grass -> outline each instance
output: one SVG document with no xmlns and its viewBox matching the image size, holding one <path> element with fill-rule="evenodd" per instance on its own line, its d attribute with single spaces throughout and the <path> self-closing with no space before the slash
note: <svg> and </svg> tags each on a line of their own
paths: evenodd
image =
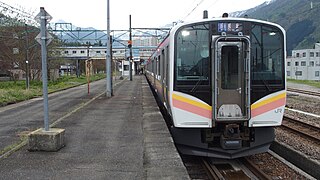
<svg viewBox="0 0 320 180">
<path fill-rule="evenodd" d="M 315 87 L 320 88 L 320 81 L 303 80 L 288 79 L 286 80 L 289 82 L 300 84 L 302 84 L 309 85 Z"/>
<path fill-rule="evenodd" d="M 4 106 L 10 104 L 22 101 L 36 97 L 42 96 L 42 82 L 40 81 L 31 81 L 29 90 L 26 90 L 26 86 L 25 81 L 7 81 L 5 82 L 0 82 L 0 106 Z M 50 93 L 77 86 L 87 83 L 87 79 L 86 76 L 81 76 L 78 78 L 75 76 L 64 76 L 55 81 L 49 81 L 48 84 L 48 92 Z M 105 74 L 98 74 L 90 76 L 90 81 L 94 81 L 105 78 Z"/>
<path fill-rule="evenodd" d="M 21 136 L 19 141 L 7 146 L 3 149 L 1 150 L 0 148 L 0 156 L 2 156 L 6 153 L 10 151 L 16 151 L 19 148 L 25 144 L 26 144 L 27 139 L 27 135 L 23 135 L 25 136 Z M 13 152 L 9 153 L 11 154 Z M 7 155 L 8 157 L 8 154 Z"/>
</svg>

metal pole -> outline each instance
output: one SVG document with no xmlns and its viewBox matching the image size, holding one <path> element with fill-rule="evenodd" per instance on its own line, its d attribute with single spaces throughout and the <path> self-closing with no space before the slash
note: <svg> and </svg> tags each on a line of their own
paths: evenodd
<svg viewBox="0 0 320 180">
<path fill-rule="evenodd" d="M 113 89 L 112 86 L 113 88 L 113 83 L 115 80 L 113 82 L 113 76 L 115 76 L 117 75 L 113 73 L 112 70 L 113 57 L 112 50 L 113 46 L 112 45 L 113 40 L 111 35 L 110 37 L 110 49 L 109 47 L 110 53 L 109 52 L 110 56 L 110 64 L 111 78 L 110 77 L 111 81 L 111 87 L 110 85 L 111 89 L 111 96 L 113 96 Z"/>
<path fill-rule="evenodd" d="M 29 48 L 28 33 L 27 24 L 25 24 L 25 28 L 26 34 L 25 36 L 26 40 L 26 61 L 25 59 L 26 65 L 26 88 L 28 91 L 30 87 L 29 78 L 29 69 L 28 65 L 29 61 L 28 58 L 29 60 Z"/>
<path fill-rule="evenodd" d="M 106 62 L 106 97 L 111 97 L 112 95 L 112 85 L 111 81 L 112 77 L 111 68 L 111 60 L 110 43 L 110 5 L 109 0 L 107 0 L 107 45 Z"/>
<path fill-rule="evenodd" d="M 44 7 L 40 7 L 41 18 L 41 28 L 40 26 L 41 34 L 41 46 L 42 64 L 42 72 L 43 90 L 44 109 L 44 125 L 45 131 L 49 131 L 49 122 L 48 103 L 48 90 L 47 83 L 48 85 L 47 76 L 47 54 L 46 43 L 47 39 L 46 34 L 46 27 L 47 21 L 46 16 L 46 12 L 44 9 Z"/>
<path fill-rule="evenodd" d="M 132 80 L 132 47 L 133 46 L 129 47 L 130 52 L 129 63 L 129 78 L 131 82 Z M 129 34 L 130 32 L 129 37 L 129 41 L 132 42 L 132 35 L 131 20 L 131 15 L 129 15 Z"/>
<path fill-rule="evenodd" d="M 87 92 L 89 96 L 90 93 L 90 65 L 89 67 L 90 63 L 90 57 L 89 52 L 90 52 L 89 48 L 90 48 L 88 44 L 87 51 L 87 60 L 84 62 L 86 62 L 85 65 L 86 72 L 87 84 Z"/>
<path fill-rule="evenodd" d="M 29 61 L 27 60 L 25 61 L 26 65 L 26 87 L 28 91 L 30 87 L 29 78 L 29 63 L 28 65 Z"/>
<path fill-rule="evenodd" d="M 77 59 L 76 62 L 76 73 L 78 79 L 80 76 L 80 72 L 79 63 L 79 59 Z"/>
</svg>

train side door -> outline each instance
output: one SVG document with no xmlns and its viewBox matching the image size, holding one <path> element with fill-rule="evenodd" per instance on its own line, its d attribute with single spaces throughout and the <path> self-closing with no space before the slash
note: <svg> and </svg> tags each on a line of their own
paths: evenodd
<svg viewBox="0 0 320 180">
<path fill-rule="evenodd" d="M 165 77 L 163 81 L 164 81 L 164 88 L 163 86 L 164 92 L 165 101 L 164 103 L 167 109 L 169 109 L 168 97 L 169 89 L 169 78 L 167 77 L 170 77 L 169 72 L 170 74 L 169 67 L 169 47 L 168 45 L 165 49 L 165 59 L 164 70 L 165 68 L 164 73 L 164 77 Z"/>
<path fill-rule="evenodd" d="M 249 71 L 250 63 L 250 42 L 248 38 L 244 37 L 238 38 L 233 38 L 221 37 L 219 38 L 214 38 L 214 51 L 213 72 L 212 74 L 214 75 L 213 82 L 215 88 L 213 88 L 213 98 L 214 106 L 213 117 L 218 121 L 247 120 L 250 118 L 250 75 Z"/>
</svg>

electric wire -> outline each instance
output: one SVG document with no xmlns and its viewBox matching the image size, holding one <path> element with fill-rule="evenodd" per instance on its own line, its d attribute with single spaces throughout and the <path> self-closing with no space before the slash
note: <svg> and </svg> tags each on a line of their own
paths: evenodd
<svg viewBox="0 0 320 180">
<path fill-rule="evenodd" d="M 193 13 L 204 1 L 205 0 L 201 0 L 190 12 L 182 19 L 185 19 Z"/>
</svg>

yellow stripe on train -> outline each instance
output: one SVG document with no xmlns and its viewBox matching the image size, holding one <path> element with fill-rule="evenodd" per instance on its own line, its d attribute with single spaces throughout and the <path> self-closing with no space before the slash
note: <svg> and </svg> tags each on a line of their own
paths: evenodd
<svg viewBox="0 0 320 180">
<path fill-rule="evenodd" d="M 212 109 L 212 107 L 206 104 L 192 100 L 179 95 L 173 93 L 172 95 L 172 99 L 173 98 L 180 101 L 196 106 L 204 109 L 209 110 L 211 111 Z"/>
<path fill-rule="evenodd" d="M 254 104 L 252 106 L 251 104 L 251 109 L 255 109 L 260 107 L 266 104 L 268 104 L 277 100 L 282 99 L 280 98 L 284 98 L 286 97 L 286 93 L 282 93 L 282 94 L 277 95 L 268 99 L 262 101 Z"/>
</svg>

